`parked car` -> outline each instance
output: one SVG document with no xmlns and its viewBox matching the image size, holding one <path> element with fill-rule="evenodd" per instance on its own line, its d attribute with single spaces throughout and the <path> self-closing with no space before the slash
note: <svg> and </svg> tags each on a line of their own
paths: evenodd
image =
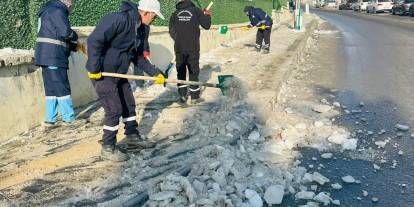
<svg viewBox="0 0 414 207">
<path fill-rule="evenodd" d="M 413 2 L 410 7 L 409 9 L 409 13 L 408 11 L 410 17 L 414 17 L 414 2 Z"/>
<path fill-rule="evenodd" d="M 324 7 L 331 8 L 336 8 L 336 0 L 329 0 L 326 2 L 326 6 Z"/>
<path fill-rule="evenodd" d="M 409 13 L 409 9 L 412 3 L 414 3 L 414 0 L 401 0 L 399 1 L 394 3 L 394 6 L 392 8 L 392 14 L 394 15 L 398 14 L 401 15 L 405 15 Z"/>
<path fill-rule="evenodd" d="M 357 0 L 359 1 L 355 3 L 353 7 L 353 10 L 356 11 L 366 11 L 366 8 L 368 4 L 371 1 L 369 0 Z"/>
<path fill-rule="evenodd" d="M 349 0 L 344 3 L 340 4 L 338 9 L 341 10 L 350 10 L 352 9 L 352 5 L 356 2 L 358 1 L 356 0 Z"/>
<path fill-rule="evenodd" d="M 393 4 L 394 3 L 390 0 L 371 0 L 368 4 L 366 10 L 367 13 L 387 12 L 391 12 Z"/>
</svg>

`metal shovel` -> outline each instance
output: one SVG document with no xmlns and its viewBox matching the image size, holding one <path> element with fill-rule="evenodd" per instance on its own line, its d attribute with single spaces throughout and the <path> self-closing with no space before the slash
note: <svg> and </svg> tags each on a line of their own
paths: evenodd
<svg viewBox="0 0 414 207">
<path fill-rule="evenodd" d="M 222 94 L 226 96 L 230 95 L 229 93 L 229 89 L 230 85 L 225 83 L 228 82 L 232 80 L 234 76 L 232 75 L 219 75 L 218 78 L 218 84 L 205 82 L 189 81 L 183 80 L 169 79 L 165 79 L 166 84 L 167 83 L 177 83 L 189 85 L 193 85 L 209 87 L 218 88 L 221 90 Z M 154 81 L 158 78 L 156 77 L 142 76 L 132 75 L 122 74 L 116 73 L 102 72 L 102 76 L 107 77 L 113 77 L 130 79 L 137 80 L 145 80 Z"/>
</svg>

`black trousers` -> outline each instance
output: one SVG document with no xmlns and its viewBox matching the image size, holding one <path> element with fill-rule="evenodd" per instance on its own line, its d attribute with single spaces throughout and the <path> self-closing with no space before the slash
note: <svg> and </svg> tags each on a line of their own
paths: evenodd
<svg viewBox="0 0 414 207">
<path fill-rule="evenodd" d="M 121 116 L 125 125 L 125 135 L 139 133 L 137 128 L 138 126 L 136 119 L 136 112 L 135 110 L 136 106 L 134 97 L 132 92 L 131 87 L 127 79 L 118 78 L 104 77 L 103 79 L 97 80 L 92 80 L 92 83 L 98 95 L 100 103 L 104 109 L 105 114 L 104 117 L 103 136 L 102 140 L 104 145 L 116 145 L 116 136 L 118 132 L 119 121 Z"/>
<path fill-rule="evenodd" d="M 177 75 L 177 79 L 182 80 L 186 80 L 187 78 L 187 70 L 189 74 L 189 80 L 192 81 L 199 81 L 199 75 L 200 71 L 199 64 L 200 53 L 198 52 L 176 52 L 176 59 Z M 191 99 L 196 99 L 200 98 L 200 87 L 198 86 L 190 86 L 183 84 L 177 84 L 178 90 L 179 95 L 182 97 L 187 97 L 188 93 L 188 88 L 190 93 Z"/>
<path fill-rule="evenodd" d="M 266 30 L 258 29 L 256 36 L 256 47 L 261 49 L 263 41 L 264 41 L 263 49 L 269 49 L 270 47 L 270 39 L 272 27 L 270 26 L 271 27 L 264 29 Z"/>
</svg>

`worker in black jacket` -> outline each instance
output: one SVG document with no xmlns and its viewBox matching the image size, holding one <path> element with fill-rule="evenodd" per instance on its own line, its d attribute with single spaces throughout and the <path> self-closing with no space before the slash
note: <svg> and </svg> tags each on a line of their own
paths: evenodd
<svg viewBox="0 0 414 207">
<path fill-rule="evenodd" d="M 157 16 L 163 19 L 160 9 L 160 3 L 156 0 L 141 0 L 138 5 L 134 3 L 126 2 L 122 2 L 122 11 L 113 13 L 103 17 L 88 39 L 88 59 L 86 67 L 89 72 L 89 76 L 96 91 L 105 113 L 103 130 L 102 147 L 101 156 L 105 159 L 116 161 L 124 161 L 129 159 L 128 155 L 122 152 L 116 145 L 116 137 L 118 130 L 119 120 L 121 117 L 125 125 L 125 142 L 128 148 L 145 147 L 153 147 L 154 143 L 143 141 L 137 129 L 138 125 L 136 119 L 135 104 L 135 100 L 128 80 L 122 78 L 102 77 L 102 72 L 109 72 L 125 74 L 128 70 L 130 63 L 133 63 L 144 70 L 148 74 L 152 76 L 157 76 L 156 84 L 163 84 L 165 80 L 162 72 L 143 57 L 143 53 L 142 46 L 145 41 L 145 29 Z"/>
<path fill-rule="evenodd" d="M 251 6 L 245 6 L 244 11 L 249 18 L 251 23 L 247 26 L 248 28 L 257 27 L 258 29 L 256 36 L 256 44 L 255 51 L 260 52 L 262 48 L 264 54 L 268 54 L 270 50 L 270 39 L 273 21 L 270 16 L 269 16 L 260 8 L 255 8 Z M 264 45 L 262 46 L 263 42 L 264 40 Z"/>
<path fill-rule="evenodd" d="M 205 29 L 209 29 L 211 25 L 210 11 L 206 10 L 203 11 L 195 6 L 190 0 L 179 0 L 176 6 L 176 11 L 171 16 L 169 26 L 169 31 L 171 38 L 175 41 L 174 47 L 176 59 L 177 77 L 180 80 L 186 80 L 188 71 L 190 81 L 198 81 L 200 69 L 199 67 L 200 49 L 200 25 Z M 200 86 L 190 86 L 189 90 L 191 98 L 191 103 L 194 104 L 204 101 L 200 96 Z M 187 102 L 188 96 L 188 85 L 182 84 L 178 84 L 178 92 L 180 96 L 180 102 L 184 104 Z"/>
</svg>

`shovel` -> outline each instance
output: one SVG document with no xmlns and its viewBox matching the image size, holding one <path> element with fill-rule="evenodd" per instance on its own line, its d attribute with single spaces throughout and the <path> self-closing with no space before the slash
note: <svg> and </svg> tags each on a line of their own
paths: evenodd
<svg viewBox="0 0 414 207">
<path fill-rule="evenodd" d="M 166 84 L 167 83 L 177 83 L 189 85 L 193 85 L 209 87 L 218 88 L 221 90 L 222 94 L 226 96 L 230 95 L 229 92 L 229 86 L 225 83 L 232 80 L 234 76 L 232 75 L 219 75 L 218 78 L 218 84 L 212 83 L 203 82 L 191 81 L 180 80 L 170 79 L 165 79 Z M 123 78 L 137 80 L 145 80 L 154 81 L 158 78 L 156 77 L 142 76 L 133 75 L 123 74 L 116 73 L 102 72 L 102 76 L 106 77 L 110 77 Z"/>
<path fill-rule="evenodd" d="M 245 29 L 246 26 L 241 26 L 229 27 L 225 25 L 222 26 L 220 26 L 219 33 L 223 35 L 224 35 L 225 33 L 226 35 L 229 30 L 242 29 L 245 31 L 250 30 L 250 28 Z M 267 26 L 263 25 L 257 28 L 260 28 L 258 29 L 264 30 L 270 27 L 271 26 Z"/>
</svg>

